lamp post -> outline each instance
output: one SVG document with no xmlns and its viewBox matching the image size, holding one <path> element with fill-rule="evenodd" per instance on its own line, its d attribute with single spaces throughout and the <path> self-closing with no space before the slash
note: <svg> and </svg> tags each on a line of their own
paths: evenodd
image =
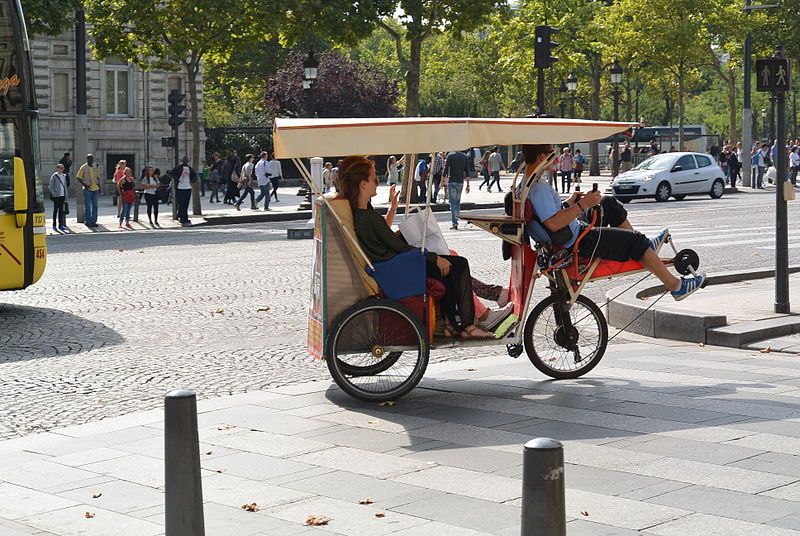
<svg viewBox="0 0 800 536">
<path fill-rule="evenodd" d="M 619 107 L 620 85 L 622 84 L 623 70 L 617 60 L 615 59 L 610 68 L 610 80 L 613 87 L 613 97 L 614 101 L 613 116 L 614 122 L 618 121 L 619 111 Z M 615 133 L 613 138 L 611 159 L 612 157 L 612 177 L 616 177 L 619 173 L 618 148 L 618 141 L 617 136 Z"/>
<path fill-rule="evenodd" d="M 777 96 L 773 95 L 769 98 L 770 104 L 770 109 L 768 143 L 772 144 L 776 138 L 775 125 L 775 116 Z"/>
<path fill-rule="evenodd" d="M 306 99 L 307 117 L 316 117 L 314 98 L 315 84 L 318 73 L 318 63 L 312 50 L 310 49 L 307 57 L 303 64 L 304 71 L 303 80 L 303 87 Z"/>
<path fill-rule="evenodd" d="M 562 82 L 558 89 L 560 100 L 560 117 L 565 117 L 565 112 L 567 93 L 567 86 Z"/>
<path fill-rule="evenodd" d="M 566 86 L 569 93 L 570 109 L 570 119 L 575 119 L 575 95 L 577 88 L 578 80 L 574 73 L 571 71 L 566 81 Z M 574 142 L 570 144 L 570 152 L 574 157 Z"/>
<path fill-rule="evenodd" d="M 769 126 L 767 120 L 767 112 L 766 108 L 762 108 L 761 112 L 762 124 L 762 133 L 763 131 L 762 139 L 764 139 L 768 137 L 768 130 Z"/>
</svg>

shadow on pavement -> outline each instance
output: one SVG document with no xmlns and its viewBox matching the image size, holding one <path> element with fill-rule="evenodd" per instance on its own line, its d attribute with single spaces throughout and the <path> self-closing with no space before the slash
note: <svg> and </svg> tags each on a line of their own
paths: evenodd
<svg viewBox="0 0 800 536">
<path fill-rule="evenodd" d="M 62 310 L 0 303 L 0 363 L 24 361 L 43 358 L 79 354 L 93 349 L 117 345 L 126 341 L 119 333 L 103 324 L 94 322 Z"/>
</svg>

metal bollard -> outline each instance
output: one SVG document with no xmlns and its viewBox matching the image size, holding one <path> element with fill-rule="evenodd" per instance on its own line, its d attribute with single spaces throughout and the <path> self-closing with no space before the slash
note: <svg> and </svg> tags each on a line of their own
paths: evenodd
<svg viewBox="0 0 800 536">
<path fill-rule="evenodd" d="M 536 438 L 524 444 L 521 536 L 566 536 L 564 469 L 563 445 L 558 441 L 548 438 Z"/>
<path fill-rule="evenodd" d="M 205 536 L 200 467 L 199 441 L 198 437 L 196 396 L 194 392 L 186 390 L 174 390 L 165 394 L 165 489 L 166 525 L 166 536 Z"/>
</svg>

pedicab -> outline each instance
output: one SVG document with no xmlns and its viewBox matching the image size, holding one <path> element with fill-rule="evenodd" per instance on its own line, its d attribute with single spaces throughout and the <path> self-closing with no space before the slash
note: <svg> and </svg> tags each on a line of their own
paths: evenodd
<svg viewBox="0 0 800 536">
<path fill-rule="evenodd" d="M 509 297 L 514 312 L 499 325 L 491 339 L 446 338 L 436 324 L 441 312 L 436 302 L 444 293 L 440 282 L 425 277 L 424 246 L 409 256 L 412 265 L 383 266 L 378 271 L 363 251 L 355 235 L 349 202 L 332 194 L 322 195 L 301 158 L 329 155 L 368 154 L 416 154 L 484 146 L 522 144 L 560 144 L 601 139 L 637 126 L 633 123 L 539 118 L 441 118 L 275 119 L 274 145 L 277 158 L 291 158 L 315 195 L 314 239 L 311 296 L 308 318 L 308 353 L 325 361 L 334 380 L 349 396 L 366 401 L 394 400 L 410 392 L 424 376 L 431 349 L 504 346 L 509 355 L 516 358 L 524 351 L 536 369 L 555 379 L 578 378 L 593 369 L 603 357 L 608 340 L 608 326 L 600 307 L 582 293 L 588 283 L 645 270 L 638 261 L 619 262 L 580 257 L 577 253 L 579 240 L 569 249 L 539 243 L 531 245 L 525 232 L 527 195 L 533 183 L 556 159 L 555 150 L 530 177 L 511 188 L 513 193 L 504 213 L 485 215 L 462 214 L 458 217 L 497 237 L 510 252 Z M 700 262 L 693 250 L 678 251 L 669 239 L 674 255 L 661 261 L 684 275 L 695 272 Z M 535 280 L 545 277 L 550 294 L 531 308 L 531 298 Z M 498 248 L 497 265 L 504 263 Z M 409 214 L 410 204 L 407 199 L 405 214 Z"/>
</svg>

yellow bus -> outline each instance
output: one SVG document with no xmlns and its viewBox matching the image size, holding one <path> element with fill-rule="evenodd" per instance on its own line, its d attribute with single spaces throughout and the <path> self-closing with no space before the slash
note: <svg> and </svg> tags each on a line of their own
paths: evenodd
<svg viewBox="0 0 800 536">
<path fill-rule="evenodd" d="M 36 105 L 29 43 L 20 0 L 0 0 L 0 290 L 23 289 L 36 282 L 42 275 L 46 264 L 45 221 L 42 186 L 39 171 L 38 111 Z"/>
</svg>

